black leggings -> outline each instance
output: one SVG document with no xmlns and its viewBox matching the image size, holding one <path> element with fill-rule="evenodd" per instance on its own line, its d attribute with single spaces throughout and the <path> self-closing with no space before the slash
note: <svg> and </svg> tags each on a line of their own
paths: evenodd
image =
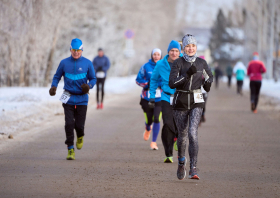
<svg viewBox="0 0 280 198">
<path fill-rule="evenodd" d="M 99 95 L 100 85 L 101 87 L 101 103 L 103 103 L 104 95 L 104 89 L 105 79 L 107 78 L 97 78 L 97 80 L 96 84 L 97 90 L 96 94 L 97 102 L 98 104 L 100 100 L 99 99 Z"/>
<path fill-rule="evenodd" d="M 178 138 L 177 142 L 178 148 L 178 158 L 184 158 L 185 156 L 185 152 L 187 143 L 187 139 L 189 139 L 189 145 L 188 149 L 190 160 L 190 169 L 195 168 L 197 164 L 198 148 L 199 150 L 198 143 L 198 127 L 201 117 L 203 109 L 199 107 L 189 110 L 182 111 L 174 110 L 174 120 L 175 120 L 178 131 Z"/>
<path fill-rule="evenodd" d="M 64 108 L 65 120 L 65 125 L 66 139 L 65 143 L 68 147 L 74 145 L 74 130 L 75 128 L 76 132 L 78 138 L 82 136 L 84 136 L 84 127 L 86 118 L 87 106 L 88 105 L 76 105 L 62 104 Z"/>
<path fill-rule="evenodd" d="M 256 110 L 257 107 L 259 96 L 261 85 L 261 81 L 250 81 L 250 91 L 251 99 L 251 103 L 253 103 Z"/>
<path fill-rule="evenodd" d="M 163 124 L 161 139 L 162 137 L 162 141 L 165 151 L 166 158 L 167 157 L 171 157 L 173 156 L 173 152 L 174 138 L 177 137 L 177 132 L 174 121 L 173 116 L 173 112 L 172 105 L 168 102 L 163 100 L 161 101 L 162 111 Z"/>
<path fill-rule="evenodd" d="M 154 121 L 154 123 L 159 123 L 161 119 L 161 101 L 155 103 L 155 108 L 150 108 L 148 105 L 148 101 L 142 98 L 141 99 L 140 104 L 144 112 L 145 116 L 145 121 L 147 125 L 151 125 Z"/>
<path fill-rule="evenodd" d="M 242 94 L 242 92 L 243 80 L 237 80 L 237 92 L 238 94 Z"/>
</svg>

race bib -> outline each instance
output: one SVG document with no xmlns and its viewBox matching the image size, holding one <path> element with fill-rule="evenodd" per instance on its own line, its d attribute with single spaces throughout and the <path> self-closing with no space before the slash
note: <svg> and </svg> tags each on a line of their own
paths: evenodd
<svg viewBox="0 0 280 198">
<path fill-rule="evenodd" d="M 173 93 L 170 97 L 170 105 L 173 105 L 174 94 L 173 96 Z"/>
<path fill-rule="evenodd" d="M 61 97 L 60 96 L 60 101 L 65 104 L 67 103 L 71 96 L 71 95 L 68 91 L 64 91 Z"/>
<path fill-rule="evenodd" d="M 96 73 L 96 77 L 99 78 L 105 78 L 105 72 L 103 71 L 99 71 Z"/>
<path fill-rule="evenodd" d="M 200 103 L 204 102 L 204 101 L 202 93 L 194 93 L 194 102 L 196 103 Z"/>
<path fill-rule="evenodd" d="M 157 88 L 156 91 L 155 98 L 160 98 L 161 96 L 161 89 Z M 150 98 L 150 91 L 148 91 L 148 98 Z"/>
</svg>

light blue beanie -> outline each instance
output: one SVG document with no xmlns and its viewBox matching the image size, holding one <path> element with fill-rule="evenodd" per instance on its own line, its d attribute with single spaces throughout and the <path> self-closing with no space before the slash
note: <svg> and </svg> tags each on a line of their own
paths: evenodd
<svg viewBox="0 0 280 198">
<path fill-rule="evenodd" d="M 167 52 L 168 54 L 170 50 L 174 48 L 177 48 L 181 54 L 181 46 L 179 42 L 174 40 L 172 40 L 169 45 L 168 48 Z"/>
</svg>

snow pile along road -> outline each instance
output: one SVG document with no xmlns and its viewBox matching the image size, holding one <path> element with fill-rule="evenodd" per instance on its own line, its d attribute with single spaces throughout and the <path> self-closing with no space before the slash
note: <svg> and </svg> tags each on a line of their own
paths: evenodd
<svg viewBox="0 0 280 198">
<path fill-rule="evenodd" d="M 53 119 L 53 116 L 60 115 L 64 115 L 63 111 L 62 104 L 59 99 L 63 91 L 63 79 L 60 82 L 55 96 L 51 97 L 49 94 L 49 87 L 12 87 L 0 88 L 0 134 L 4 134 L 7 135 L 29 130 L 36 125 L 41 124 L 45 121 L 49 119 Z M 114 94 L 123 94 L 136 87 L 135 80 L 136 76 L 130 76 L 128 77 L 112 77 L 107 79 L 105 83 L 105 92 L 108 96 Z M 89 100 L 89 105 L 95 105 L 95 97 L 96 89 L 95 87 L 90 91 Z"/>
</svg>

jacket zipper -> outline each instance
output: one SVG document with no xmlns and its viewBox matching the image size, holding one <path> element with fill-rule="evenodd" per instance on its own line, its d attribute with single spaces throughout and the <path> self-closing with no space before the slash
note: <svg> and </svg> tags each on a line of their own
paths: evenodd
<svg viewBox="0 0 280 198">
<path fill-rule="evenodd" d="M 76 61 L 75 59 L 74 70 L 75 76 L 76 74 Z M 76 95 L 76 93 L 75 80 L 73 81 L 74 85 L 74 91 Z M 74 103 L 76 106 L 76 98 L 74 94 Z"/>
<path fill-rule="evenodd" d="M 193 76 L 192 74 L 190 81 L 189 90 L 191 91 L 192 82 Z M 190 94 L 188 94 L 188 111 L 190 108 Z M 192 63 L 191 65 L 193 65 Z"/>
</svg>

